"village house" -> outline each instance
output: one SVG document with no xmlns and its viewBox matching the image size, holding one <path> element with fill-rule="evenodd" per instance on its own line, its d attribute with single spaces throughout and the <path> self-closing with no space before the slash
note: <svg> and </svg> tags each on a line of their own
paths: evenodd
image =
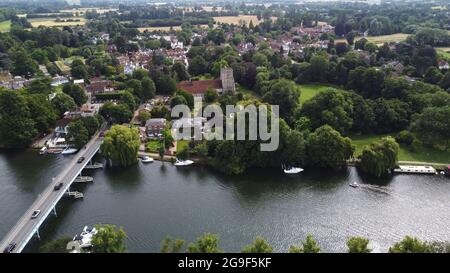
<svg viewBox="0 0 450 273">
<path fill-rule="evenodd" d="M 115 88 L 112 81 L 108 80 L 104 80 L 99 78 L 93 78 L 90 83 L 86 87 L 86 91 L 91 101 L 96 99 L 96 95 L 110 92 L 114 92 Z"/>
<path fill-rule="evenodd" d="M 198 132 L 203 135 L 204 134 L 210 132 L 211 127 L 206 118 L 202 117 L 194 117 L 192 118 L 182 118 L 173 121 L 172 129 L 174 133 L 175 132 L 180 135 L 187 134 L 192 138 L 196 137 L 195 136 L 195 133 Z M 187 130 L 188 132 L 184 131 Z"/>
<path fill-rule="evenodd" d="M 158 138 L 163 135 L 162 134 L 162 133 L 166 125 L 166 119 L 162 118 L 152 118 L 148 120 L 147 119 L 145 126 L 147 138 Z"/>
<path fill-rule="evenodd" d="M 183 81 L 177 84 L 177 88 L 185 91 L 195 96 L 203 97 L 207 90 L 211 88 L 216 90 L 220 94 L 228 92 L 235 93 L 235 83 L 233 74 L 233 70 L 230 68 L 221 68 L 220 77 L 219 79 L 209 80 L 187 81 Z"/>
<path fill-rule="evenodd" d="M 22 76 L 15 76 L 14 78 L 10 78 L 0 82 L 0 86 L 10 89 L 14 90 L 22 88 L 32 81 L 32 79 L 29 80 L 21 77 Z"/>
<path fill-rule="evenodd" d="M 69 81 L 66 77 L 62 76 L 56 76 L 52 78 L 52 81 L 51 86 L 55 87 L 69 82 Z"/>
</svg>

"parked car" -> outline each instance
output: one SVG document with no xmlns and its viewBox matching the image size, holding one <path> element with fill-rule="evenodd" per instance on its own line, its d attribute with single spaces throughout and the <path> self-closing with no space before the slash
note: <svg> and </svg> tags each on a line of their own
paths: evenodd
<svg viewBox="0 0 450 273">
<path fill-rule="evenodd" d="M 80 163 L 82 163 L 85 159 L 85 157 L 80 157 L 77 162 Z"/>
<path fill-rule="evenodd" d="M 4 250 L 3 253 L 9 253 L 13 251 L 16 246 L 16 243 L 15 242 L 11 242 Z"/>
<path fill-rule="evenodd" d="M 63 183 L 61 182 L 59 183 L 58 184 L 54 186 L 54 191 L 56 191 L 60 190 L 60 189 L 63 185 Z"/>
<path fill-rule="evenodd" d="M 34 219 L 38 217 L 41 211 L 39 210 L 35 210 L 32 214 L 31 218 Z"/>
</svg>

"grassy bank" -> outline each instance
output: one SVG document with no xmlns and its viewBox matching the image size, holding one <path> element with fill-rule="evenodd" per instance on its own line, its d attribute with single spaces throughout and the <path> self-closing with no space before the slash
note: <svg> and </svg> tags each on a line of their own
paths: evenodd
<svg viewBox="0 0 450 273">
<path fill-rule="evenodd" d="M 414 146 L 414 148 L 401 145 L 400 148 L 398 158 L 399 161 L 406 161 L 429 162 L 448 164 L 450 164 L 450 152 L 443 151 L 437 150 L 433 148 L 427 147 L 419 144 L 419 145 Z M 356 135 L 350 136 L 351 139 L 356 148 L 355 152 L 355 156 L 359 156 L 363 149 L 363 147 L 387 135 Z"/>
<path fill-rule="evenodd" d="M 8 32 L 10 29 L 11 25 L 11 21 L 9 20 L 1 22 L 0 23 L 0 32 Z"/>
</svg>

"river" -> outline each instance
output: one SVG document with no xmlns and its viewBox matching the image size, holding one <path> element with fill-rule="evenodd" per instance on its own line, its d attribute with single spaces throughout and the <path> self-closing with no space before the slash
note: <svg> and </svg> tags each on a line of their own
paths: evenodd
<svg viewBox="0 0 450 273">
<path fill-rule="evenodd" d="M 388 247 L 406 235 L 412 235 L 425 240 L 450 240 L 450 180 L 440 175 L 396 175 L 381 179 L 370 179 L 360 175 L 353 166 L 338 172 L 307 170 L 300 175 L 289 177 L 274 169 L 262 170 L 252 170 L 242 176 L 227 176 L 201 166 L 193 166 L 183 169 L 177 168 L 167 162 L 156 162 L 145 165 L 141 163 L 129 168 L 118 170 L 104 169 L 90 172 L 95 181 L 87 185 L 75 185 L 74 188 L 84 193 L 84 200 L 63 199 L 57 206 L 58 217 L 50 215 L 41 231 L 42 242 L 34 239 L 24 251 L 36 251 L 41 244 L 62 236 L 72 236 L 80 232 L 84 226 L 99 223 L 111 223 L 123 227 L 128 237 L 127 244 L 130 252 L 158 252 L 162 240 L 168 235 L 191 242 L 205 231 L 220 234 L 220 247 L 229 252 L 238 251 L 257 236 L 264 236 L 277 252 L 286 252 L 292 244 L 297 244 L 311 233 L 325 252 L 346 252 L 345 240 L 352 235 L 369 237 L 377 251 L 387 251 Z M 70 158 L 59 155 L 40 156 L 34 150 L 20 153 L 0 153 L 0 237 L 4 236 Z M 359 189 L 347 186 L 352 180 L 363 184 Z"/>
</svg>

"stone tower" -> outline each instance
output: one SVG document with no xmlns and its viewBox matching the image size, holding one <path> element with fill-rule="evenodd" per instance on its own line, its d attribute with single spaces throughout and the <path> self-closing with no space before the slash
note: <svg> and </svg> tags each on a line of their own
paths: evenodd
<svg viewBox="0 0 450 273">
<path fill-rule="evenodd" d="M 220 73 L 220 79 L 222 83 L 222 91 L 223 93 L 230 92 L 234 93 L 235 91 L 235 83 L 233 73 L 233 69 L 228 67 L 222 67 Z"/>
</svg>

